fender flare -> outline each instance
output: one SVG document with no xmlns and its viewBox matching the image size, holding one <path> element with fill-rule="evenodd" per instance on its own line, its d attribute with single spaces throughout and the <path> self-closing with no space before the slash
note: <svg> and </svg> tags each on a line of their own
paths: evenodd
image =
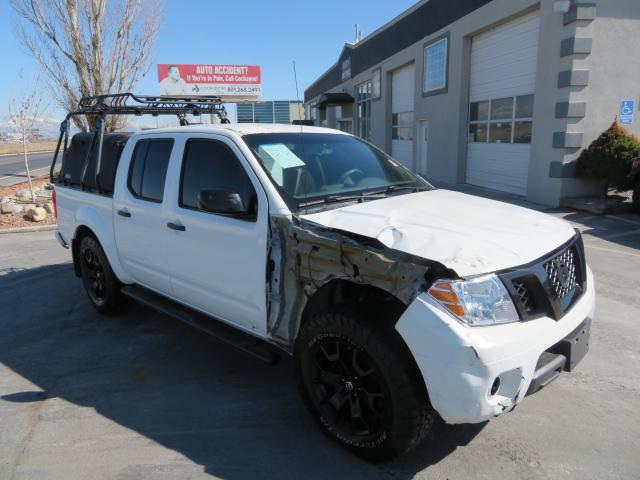
<svg viewBox="0 0 640 480">
<path fill-rule="evenodd" d="M 79 247 L 78 240 L 78 233 L 82 227 L 88 228 L 96 237 L 100 243 L 106 255 L 110 265 L 116 276 L 122 283 L 131 283 L 134 281 L 125 271 L 120 261 L 118 253 L 112 226 L 106 223 L 103 216 L 99 214 L 94 207 L 87 205 L 82 205 L 77 209 L 74 221 L 74 234 L 72 244 L 74 255 L 74 265 L 76 264 L 75 257 L 75 253 Z"/>
</svg>

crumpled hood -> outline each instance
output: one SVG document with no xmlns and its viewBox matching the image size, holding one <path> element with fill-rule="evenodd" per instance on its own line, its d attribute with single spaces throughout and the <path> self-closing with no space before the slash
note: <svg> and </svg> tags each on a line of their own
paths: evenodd
<svg viewBox="0 0 640 480">
<path fill-rule="evenodd" d="M 438 189 L 351 205 L 319 213 L 302 215 L 302 218 L 328 228 L 341 230 L 377 239 L 387 247 L 427 259 L 440 262 L 463 277 L 496 271 L 525 264 L 538 259 L 571 239 L 575 232 L 567 222 L 539 212 L 505 203 L 442 189 Z"/>
</svg>

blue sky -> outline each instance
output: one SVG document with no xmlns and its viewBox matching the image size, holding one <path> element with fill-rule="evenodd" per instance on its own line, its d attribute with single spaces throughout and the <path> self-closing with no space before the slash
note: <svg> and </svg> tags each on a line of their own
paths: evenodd
<svg viewBox="0 0 640 480">
<path fill-rule="evenodd" d="M 305 88 L 336 61 L 345 41 L 354 41 L 354 23 L 359 24 L 365 36 L 413 4 L 414 0 L 326 0 L 320 1 L 296 0 L 249 0 L 228 2 L 220 0 L 166 0 L 164 21 L 152 55 L 152 67 L 136 89 L 138 93 L 158 94 L 155 63 L 254 64 L 262 66 L 263 99 L 294 99 L 296 94 L 291 61 L 296 60 L 301 98 Z M 10 97 L 20 92 L 19 71 L 26 77 L 34 74 L 36 66 L 17 41 L 13 25 L 18 20 L 6 1 L 0 1 L 0 39 L 3 73 L 0 77 L 0 115 L 5 115 Z M 59 117 L 55 109 L 52 114 Z"/>
</svg>

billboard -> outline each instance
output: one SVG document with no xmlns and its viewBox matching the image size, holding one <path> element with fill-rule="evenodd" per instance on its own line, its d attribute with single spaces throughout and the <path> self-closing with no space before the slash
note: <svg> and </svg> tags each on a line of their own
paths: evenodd
<svg viewBox="0 0 640 480">
<path fill-rule="evenodd" d="M 212 95 L 224 97 L 225 100 L 256 100 L 261 94 L 261 77 L 260 66 L 234 65 L 209 65 L 187 64 L 158 64 L 158 81 L 161 95 Z"/>
</svg>

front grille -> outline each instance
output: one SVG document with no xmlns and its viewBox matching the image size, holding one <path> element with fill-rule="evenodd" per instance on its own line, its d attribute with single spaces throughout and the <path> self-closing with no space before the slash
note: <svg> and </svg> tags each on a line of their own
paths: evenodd
<svg viewBox="0 0 640 480">
<path fill-rule="evenodd" d="M 549 316 L 559 321 L 583 294 L 586 287 L 586 268 L 582 238 L 577 232 L 575 237 L 564 246 L 544 257 L 527 265 L 500 273 L 501 277 L 511 296 L 522 320 L 532 320 L 541 316 Z"/>
<path fill-rule="evenodd" d="M 527 314 L 532 314 L 536 308 L 534 300 L 526 284 L 522 281 L 514 280 L 512 283 L 514 288 L 514 292 L 523 308 Z"/>
<path fill-rule="evenodd" d="M 576 287 L 578 283 L 577 272 L 577 255 L 573 247 L 569 247 L 560 254 L 544 264 L 543 267 L 547 274 L 549 279 L 552 291 L 551 293 L 555 300 L 562 299 Z"/>
</svg>

